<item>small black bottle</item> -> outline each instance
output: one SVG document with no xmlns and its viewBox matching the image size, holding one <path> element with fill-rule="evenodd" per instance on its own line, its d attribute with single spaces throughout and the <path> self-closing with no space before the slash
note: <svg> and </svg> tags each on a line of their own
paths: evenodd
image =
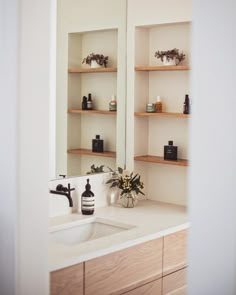
<svg viewBox="0 0 236 295">
<path fill-rule="evenodd" d="M 89 183 L 89 179 L 87 179 L 87 183 L 85 187 L 85 191 L 82 193 L 81 198 L 81 211 L 83 215 L 92 215 L 94 213 L 95 201 L 94 194 L 91 190 L 91 185 Z"/>
<path fill-rule="evenodd" d="M 184 105 L 183 110 L 183 114 L 190 114 L 190 104 L 189 95 L 186 94 L 185 97 Z"/>
<path fill-rule="evenodd" d="M 103 140 L 100 139 L 100 135 L 96 135 L 96 138 L 92 140 L 92 152 L 97 152 L 102 153 L 103 151 Z"/>
<path fill-rule="evenodd" d="M 82 105 L 82 110 L 87 110 L 87 97 L 85 96 L 83 96 Z"/>
<path fill-rule="evenodd" d="M 90 92 L 88 95 L 87 105 L 87 109 L 89 110 L 93 110 L 93 105 L 92 96 Z"/>
<path fill-rule="evenodd" d="M 168 145 L 164 146 L 164 160 L 177 160 L 178 147 L 177 146 L 173 146 L 173 141 L 168 141 Z"/>
</svg>

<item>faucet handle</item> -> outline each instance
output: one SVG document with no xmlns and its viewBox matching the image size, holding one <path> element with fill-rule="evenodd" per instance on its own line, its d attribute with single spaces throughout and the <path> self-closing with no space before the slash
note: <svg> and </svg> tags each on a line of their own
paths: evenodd
<svg viewBox="0 0 236 295">
<path fill-rule="evenodd" d="M 65 178 L 66 178 L 66 175 L 65 174 L 61 174 L 58 176 Z"/>
<path fill-rule="evenodd" d="M 56 191 L 65 192 L 69 191 L 68 190 L 68 188 L 63 186 L 62 184 L 58 184 L 56 187 Z"/>
<path fill-rule="evenodd" d="M 75 190 L 75 188 L 71 188 L 70 183 L 68 183 L 68 186 L 67 191 L 70 191 L 68 192 Z"/>
</svg>

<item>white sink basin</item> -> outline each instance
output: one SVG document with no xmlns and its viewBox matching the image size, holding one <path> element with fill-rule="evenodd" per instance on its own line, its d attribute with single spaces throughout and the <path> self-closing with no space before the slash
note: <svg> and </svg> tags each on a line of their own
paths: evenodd
<svg viewBox="0 0 236 295">
<path fill-rule="evenodd" d="M 82 220 L 61 226 L 56 227 L 50 230 L 50 241 L 53 242 L 66 245 L 75 245 L 84 242 L 97 239 L 103 237 L 115 234 L 133 228 L 134 226 L 129 225 L 104 219 L 98 218 L 89 218 L 91 219 Z"/>
</svg>

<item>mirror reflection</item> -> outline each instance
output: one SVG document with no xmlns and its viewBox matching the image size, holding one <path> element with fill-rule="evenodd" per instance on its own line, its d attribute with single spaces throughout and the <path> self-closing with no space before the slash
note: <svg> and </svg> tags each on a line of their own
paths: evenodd
<svg viewBox="0 0 236 295">
<path fill-rule="evenodd" d="M 108 171 L 106 167 L 114 169 L 118 166 L 124 167 L 125 163 L 125 106 L 126 86 L 125 82 L 126 70 L 125 56 L 126 48 L 126 1 L 111 1 L 105 5 L 110 17 L 106 18 L 92 9 L 89 19 L 87 14 L 76 15 L 74 11 L 79 11 L 83 6 L 83 11 L 89 8 L 90 1 L 69 1 L 59 0 L 58 4 L 57 23 L 57 68 L 56 93 L 56 178 L 61 174 L 69 176 L 83 175 L 87 173 L 94 173 Z M 99 170 L 100 166 L 104 168 Z"/>
</svg>

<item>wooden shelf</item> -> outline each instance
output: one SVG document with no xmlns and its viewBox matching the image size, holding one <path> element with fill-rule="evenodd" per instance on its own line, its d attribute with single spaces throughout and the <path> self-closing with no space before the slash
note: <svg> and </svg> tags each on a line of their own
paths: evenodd
<svg viewBox="0 0 236 295">
<path fill-rule="evenodd" d="M 115 67 L 111 67 L 113 68 L 82 68 L 68 69 L 68 73 L 96 73 L 113 72 L 117 72 L 117 68 Z"/>
<path fill-rule="evenodd" d="M 177 71 L 190 70 L 190 67 L 188 66 L 183 66 L 179 65 L 181 66 L 136 66 L 135 69 L 137 71 Z"/>
<path fill-rule="evenodd" d="M 170 113 L 166 112 L 158 113 L 139 112 L 134 112 L 135 116 L 148 117 L 161 117 L 178 118 L 189 118 L 190 116 L 191 115 L 180 113 Z"/>
<path fill-rule="evenodd" d="M 67 152 L 70 154 L 78 154 L 83 155 L 96 156 L 105 157 L 116 158 L 116 153 L 114 152 L 104 151 L 106 152 L 100 153 L 92 152 L 92 150 L 84 149 L 69 149 Z"/>
<path fill-rule="evenodd" d="M 116 115 L 117 112 L 116 111 L 100 110 L 88 110 L 74 109 L 70 109 L 69 108 L 68 113 L 75 114 L 95 114 L 110 115 Z"/>
<path fill-rule="evenodd" d="M 135 155 L 134 160 L 139 161 L 155 163 L 165 164 L 181 166 L 188 166 L 188 160 L 184 159 L 178 159 L 177 161 L 169 160 L 164 160 L 164 158 L 159 156 L 145 155 L 143 156 L 136 156 Z"/>
</svg>

